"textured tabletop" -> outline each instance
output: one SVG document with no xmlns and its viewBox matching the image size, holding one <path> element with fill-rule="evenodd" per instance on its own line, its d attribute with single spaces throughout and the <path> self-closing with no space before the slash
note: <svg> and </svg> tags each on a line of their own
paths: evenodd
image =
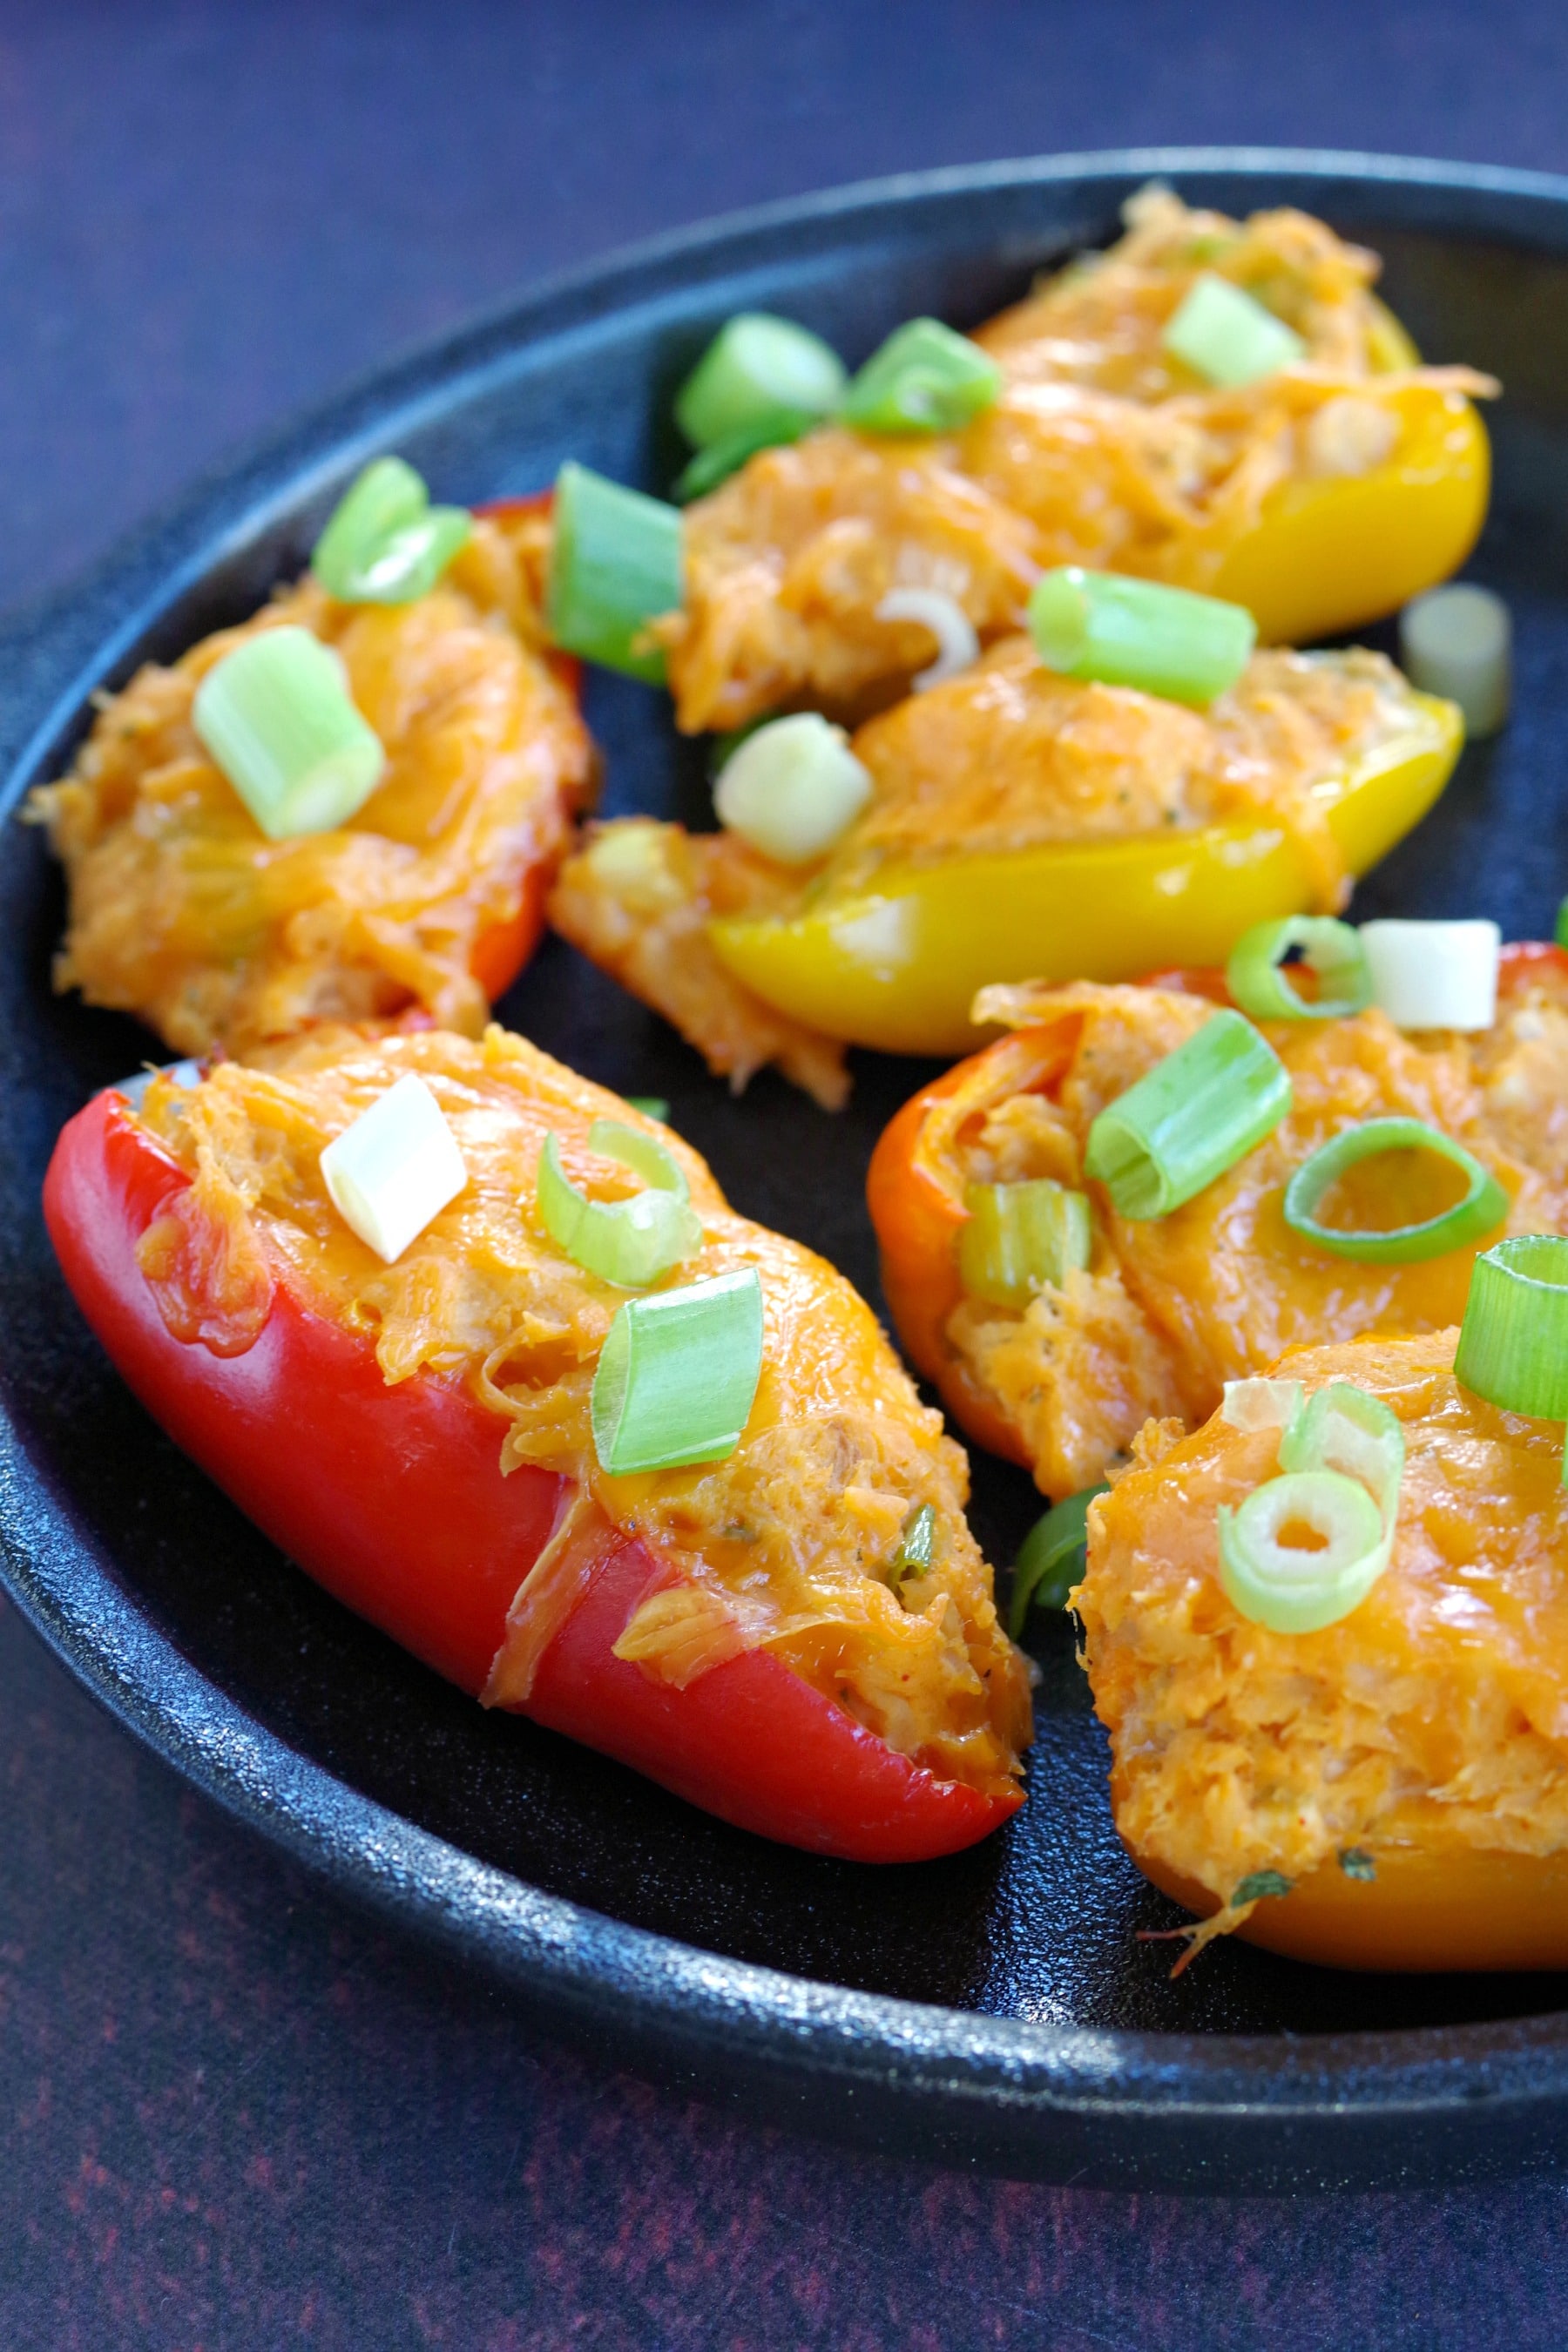
<svg viewBox="0 0 1568 2352">
<path fill-rule="evenodd" d="M 8 2352 L 403 2352 L 403 2347 L 628 2352 L 967 2352 L 967 2347 L 1363 2347 L 1561 2352 L 1568 2270 L 1565 2190 L 1544 2181 L 1450 2194 L 1200 2203 L 1006 2184 L 839 2153 L 601 2068 L 543 2040 L 490 1989 L 339 1905 L 179 1785 L 81 1695 L 12 1612 L 0 1609 L 0 2344 Z M 660 228 L 751 202 L 904 168 L 1131 142 L 1247 142 L 1379 149 L 1568 171 L 1568 15 L 1533 0 L 1214 0 L 1202 15 L 1169 0 L 252 0 L 252 5 L 11 0 L 0 12 L 0 601 L 59 583 L 235 442 L 546 271 Z"/>
</svg>

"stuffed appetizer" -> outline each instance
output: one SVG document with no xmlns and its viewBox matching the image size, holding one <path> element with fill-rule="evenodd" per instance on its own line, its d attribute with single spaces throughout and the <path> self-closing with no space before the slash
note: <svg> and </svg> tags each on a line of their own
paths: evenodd
<svg viewBox="0 0 1568 2352">
<path fill-rule="evenodd" d="M 848 381 L 832 352 L 792 322 L 748 313 L 730 321 L 678 397 L 677 419 L 699 449 L 680 492 L 698 495 L 684 518 L 604 484 L 569 521 L 555 604 L 563 646 L 629 666 L 605 623 L 607 604 L 650 633 L 630 653 L 637 663 L 662 647 L 682 730 L 732 729 L 770 711 L 809 705 L 850 721 L 886 703 L 955 640 L 991 642 L 1017 629 L 1038 572 L 1062 563 L 1132 573 L 1246 604 L 1268 641 L 1298 643 L 1379 618 L 1455 570 L 1473 545 L 1487 507 L 1489 448 L 1471 400 L 1498 387 L 1467 368 L 1428 369 L 1371 289 L 1378 262 L 1303 214 L 1279 210 L 1237 223 L 1150 188 L 1126 206 L 1127 234 L 1106 253 L 1082 256 L 971 339 L 928 319 L 908 322 Z M 619 503 L 613 541 L 594 528 L 605 494 Z"/>
<path fill-rule="evenodd" d="M 1241 1381 L 1202 1428 L 1184 1436 L 1179 1419 L 1152 1423 L 1138 1440 L 1131 1466 L 1089 1510 L 1089 1568 L 1074 1594 L 1096 1706 L 1111 1737 L 1115 1821 L 1134 1859 L 1154 1883 L 1207 1919 L 1184 1936 L 1188 1953 L 1226 1930 L 1297 1958 L 1361 1969 L 1560 1969 L 1568 1964 L 1568 1781 L 1562 1757 L 1568 1657 L 1568 1500 L 1563 1479 L 1564 1242 L 1550 1237 L 1509 1241 L 1479 1261 L 1462 1333 L 1336 1341 L 1290 1351 L 1268 1378 Z"/>
<path fill-rule="evenodd" d="M 1156 964 L 1222 961 L 1241 933 L 1264 917 L 1340 908 L 1351 885 L 1423 815 L 1447 781 L 1463 735 L 1455 706 L 1415 692 L 1381 655 L 1253 652 L 1249 617 L 1237 607 L 1143 583 L 1070 572 L 1047 575 L 1035 595 L 1034 627 L 862 726 L 851 740 L 816 713 L 773 720 L 743 739 L 721 771 L 714 795 L 723 831 L 700 838 L 644 818 L 597 826 L 563 866 L 549 909 L 553 926 L 664 1015 L 736 1087 L 769 1061 L 829 1107 L 843 1098 L 842 1043 L 907 1052 L 959 1053 L 978 1040 L 970 1006 L 982 984 L 1030 978 L 1127 980 Z"/>
<path fill-rule="evenodd" d="M 996 1622 L 990 1572 L 965 1522 L 966 1460 L 918 1397 L 863 1301 L 820 1257 L 734 1213 L 701 1160 L 672 1132 L 495 1027 L 482 1037 L 320 1029 L 261 1056 L 98 1097 L 63 1131 L 45 1188 L 48 1228 L 73 1292 L 120 1371 L 165 1428 L 287 1551 L 332 1592 L 485 1704 L 515 1709 L 621 1759 L 731 1822 L 810 1850 L 873 1861 L 913 1860 L 968 1845 L 1014 1811 L 1031 1712 L 1024 1663 Z"/>
<path fill-rule="evenodd" d="M 1459 1321 L 1477 1252 L 1501 1234 L 1568 1230 L 1568 958 L 1556 949 L 1510 949 L 1499 961 L 1494 927 L 1310 922 L 1270 926 L 1237 950 L 1229 993 L 1217 972 L 1205 980 L 1223 1005 L 1186 985 L 993 990 L 977 1009 L 1013 1033 L 921 1091 L 889 1125 L 873 1158 L 868 1188 L 888 1301 L 904 1349 L 972 1437 L 1026 1467 L 1053 1499 L 1080 1494 L 1123 1463 L 1146 1420 L 1184 1431 L 1208 1420 L 1228 1382 L 1263 1372 L 1288 1347 L 1436 1331 Z M 1299 987 L 1278 960 L 1296 944 L 1315 959 Z"/>
<path fill-rule="evenodd" d="M 241 625 L 209 636 L 171 666 L 149 665 L 103 704 L 68 775 L 34 793 L 31 808 L 67 869 L 69 918 L 55 980 L 95 1004 L 133 1013 L 180 1054 L 243 1053 L 316 1022 L 392 1018 L 412 1008 L 472 1035 L 538 942 L 548 881 L 593 783 L 594 761 L 567 666 L 545 650 L 537 599 L 549 525 L 535 501 L 485 515 L 432 507 L 413 470 L 389 458 L 367 469 L 331 521 L 307 575 Z"/>
</svg>

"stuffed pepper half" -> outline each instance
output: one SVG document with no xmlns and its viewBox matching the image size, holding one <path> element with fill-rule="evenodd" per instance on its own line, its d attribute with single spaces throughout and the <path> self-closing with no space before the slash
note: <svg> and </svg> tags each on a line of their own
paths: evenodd
<svg viewBox="0 0 1568 2352">
<path fill-rule="evenodd" d="M 1155 1884 L 1207 1919 L 1182 1935 L 1187 1954 L 1226 1930 L 1299 1958 L 1360 1969 L 1555 1969 L 1568 1967 L 1568 1501 L 1563 1480 L 1565 1242 L 1547 1237 L 1508 1241 L 1479 1262 L 1462 1332 L 1332 1343 L 1290 1351 L 1267 1377 L 1241 1381 L 1195 1434 L 1167 1420 L 1144 1430 L 1131 1466 L 1089 1510 L 1088 1570 L 1074 1594 L 1096 1706 L 1110 1734 L 1115 1819 L 1132 1856 Z"/>
<path fill-rule="evenodd" d="M 1463 736 L 1454 705 L 1414 691 L 1382 655 L 1250 652 L 1250 624 L 1237 607 L 1102 575 L 1058 573 L 1061 609 L 1044 602 L 1034 636 L 1017 635 L 846 737 L 815 713 L 773 721 L 742 740 L 720 772 L 714 796 L 724 831 L 701 837 L 642 818 L 597 826 L 563 867 L 549 908 L 553 926 L 669 1019 L 736 1086 L 769 1060 L 828 1106 L 843 1099 L 842 1043 L 913 1053 L 959 1053 L 978 1041 L 971 1001 L 984 983 L 1033 978 L 1124 981 L 1156 965 L 1215 962 L 1258 920 L 1299 910 L 1338 911 L 1351 885 L 1426 812 L 1448 778 Z M 1063 618 L 1090 639 L 1075 648 Z"/>
<path fill-rule="evenodd" d="M 1568 1231 L 1568 956 L 1552 948 L 1498 950 L 1492 925 L 1305 923 L 1260 932 L 1232 962 L 1235 989 L 1258 1017 L 1244 1019 L 1217 972 L 1156 986 L 991 991 L 980 1010 L 1014 1032 L 918 1094 L 884 1132 L 868 1179 L 886 1295 L 903 1347 L 971 1436 L 1026 1467 L 1053 1499 L 1081 1494 L 1124 1463 L 1145 1421 L 1189 1430 L 1214 1413 L 1226 1382 L 1263 1372 L 1287 1347 L 1438 1330 L 1460 1319 L 1476 1253 L 1502 1234 Z M 1294 940 L 1321 959 L 1325 993 L 1305 1003 L 1312 969 L 1272 963 Z"/>
<path fill-rule="evenodd" d="M 969 339 L 925 319 L 902 327 L 846 386 L 833 354 L 789 322 L 743 316 L 724 331 L 677 403 L 678 420 L 703 446 L 690 473 L 693 489 L 748 459 L 686 514 L 682 571 L 645 608 L 666 651 L 679 726 L 689 731 L 736 727 L 763 712 L 807 704 L 851 719 L 891 698 L 955 636 L 988 642 L 1017 627 L 1037 572 L 1065 562 L 1145 576 L 1245 604 L 1269 641 L 1300 643 L 1384 615 L 1458 567 L 1480 530 L 1489 485 L 1487 439 L 1471 401 L 1498 388 L 1468 368 L 1422 368 L 1408 339 L 1371 291 L 1378 261 L 1304 214 L 1279 210 L 1238 223 L 1151 188 L 1126 206 L 1127 234 L 1106 253 L 1084 255 Z"/>
<path fill-rule="evenodd" d="M 593 753 L 576 706 L 574 666 L 545 650 L 537 602 L 550 526 L 538 500 L 477 514 L 430 506 L 419 478 L 395 459 L 382 459 L 363 474 L 322 534 L 309 574 L 242 625 L 206 638 L 169 667 L 149 665 L 103 704 L 68 775 L 34 793 L 30 810 L 67 867 L 70 911 L 55 984 L 141 1018 L 179 1053 L 244 1052 L 317 1021 L 388 1018 L 412 1008 L 473 1035 L 538 942 L 548 881 L 594 782 Z"/>
<path fill-rule="evenodd" d="M 1014 1811 L 1031 1714 L 1024 1663 L 996 1622 L 990 1573 L 965 1523 L 965 1457 L 921 1404 L 862 1300 L 821 1258 L 734 1213 L 701 1160 L 676 1135 L 494 1027 L 479 1042 L 434 1031 L 394 1037 L 321 1029 L 264 1057 L 99 1097 L 63 1131 L 46 1185 L 47 1223 L 71 1288 L 119 1370 L 168 1431 L 287 1551 L 333 1593 L 467 1690 L 605 1750 L 729 1821 L 814 1851 L 872 1861 L 916 1860 L 968 1845 Z"/>
</svg>

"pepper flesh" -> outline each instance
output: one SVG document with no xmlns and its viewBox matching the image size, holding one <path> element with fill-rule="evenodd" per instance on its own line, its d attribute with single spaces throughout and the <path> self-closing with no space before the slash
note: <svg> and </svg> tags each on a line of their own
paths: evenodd
<svg viewBox="0 0 1568 2352">
<path fill-rule="evenodd" d="M 891 1052 L 951 1055 L 971 1049 L 982 1034 L 969 1015 L 975 991 L 991 981 L 1125 980 L 1152 965 L 1216 964 L 1251 925 L 1314 905 L 1321 887 L 1302 838 L 1277 819 L 1259 812 L 1187 830 L 1175 827 L 1107 840 L 1053 842 L 1017 852 L 884 868 L 868 885 L 837 898 L 826 889 L 794 916 L 721 918 L 709 923 L 708 937 L 726 970 L 770 1006 L 818 1033 Z M 1453 705 L 1410 691 L 1408 729 L 1315 788 L 1313 796 L 1348 872 L 1361 876 L 1421 819 L 1443 790 L 1462 746 L 1462 723 Z"/>
<path fill-rule="evenodd" d="M 578 1596 L 534 1663 L 522 1711 L 616 1758 L 735 1824 L 815 1851 L 866 1861 L 910 1861 L 960 1849 L 994 1828 L 1021 1800 L 942 1779 L 899 1753 L 765 1650 L 745 1649 L 681 1687 L 648 1676 L 613 1649 L 649 1595 L 683 1581 L 678 1563 L 654 1544 L 615 1529 L 567 1476 L 527 1464 L 500 1475 L 497 1419 L 462 1384 L 423 1368 L 388 1387 L 369 1337 L 322 1313 L 286 1265 L 277 1266 L 260 1327 L 228 1353 L 174 1336 L 138 1260 L 138 1244 L 190 1191 L 189 1178 L 112 1091 L 96 1097 L 63 1131 L 45 1183 L 45 1218 L 71 1290 L 119 1370 L 170 1433 L 285 1550 L 337 1597 L 470 1694 L 489 1691 L 508 1661 L 509 1618 L 532 1570 L 542 1562 Z"/>
</svg>

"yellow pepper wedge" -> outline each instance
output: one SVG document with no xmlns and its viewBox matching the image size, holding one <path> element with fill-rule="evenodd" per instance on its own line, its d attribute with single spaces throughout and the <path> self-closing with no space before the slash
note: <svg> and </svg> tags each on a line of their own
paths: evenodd
<svg viewBox="0 0 1568 2352">
<path fill-rule="evenodd" d="M 1480 415 L 1462 394 L 1416 383 L 1383 394 L 1400 418 L 1401 436 L 1389 460 L 1366 475 L 1345 478 L 1292 479 L 1269 494 L 1255 528 L 1236 540 L 1214 572 L 1195 563 L 1177 582 L 1250 609 L 1265 643 L 1299 644 L 1347 631 L 1391 613 L 1456 571 L 1470 552 L 1485 518 L 1489 492 L 1490 446 Z M 1192 552 L 1201 558 L 1201 538 Z"/>
<path fill-rule="evenodd" d="M 765 1002 L 827 1036 L 890 1052 L 952 1055 L 970 1051 L 984 1034 L 970 1022 L 969 1008 L 980 986 L 1025 979 L 1125 981 L 1164 967 L 1223 965 L 1238 936 L 1255 923 L 1311 908 L 1317 889 L 1306 846 L 1279 820 L 1256 816 L 1181 832 L 1148 833 L 1111 841 L 1051 843 L 1028 850 L 887 867 L 873 887 L 838 898 L 825 893 L 793 918 L 715 918 L 707 934 L 724 967 Z M 1421 819 L 1442 792 L 1463 744 L 1463 723 L 1454 704 L 1411 690 L 1408 727 L 1314 790 L 1349 873 L 1363 874 Z"/>
</svg>

